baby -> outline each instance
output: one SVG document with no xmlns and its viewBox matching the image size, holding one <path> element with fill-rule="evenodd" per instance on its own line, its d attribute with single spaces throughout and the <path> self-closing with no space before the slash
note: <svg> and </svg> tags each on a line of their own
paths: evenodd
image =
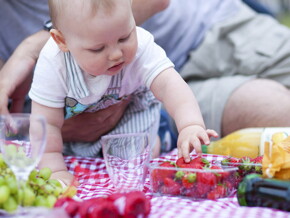
<svg viewBox="0 0 290 218">
<path fill-rule="evenodd" d="M 48 125 L 48 137 L 46 150 L 39 167 L 50 167 L 54 173 L 51 177 L 62 180 L 65 184 L 69 184 L 73 177 L 67 170 L 62 152 L 69 154 L 81 156 L 96 156 L 100 151 L 101 147 L 99 142 L 85 146 L 72 143 L 63 147 L 61 128 L 65 119 L 83 112 L 93 112 L 110 106 L 130 97 L 131 101 L 122 119 L 109 134 L 140 132 L 154 132 L 154 123 L 159 119 L 160 109 L 160 100 L 164 105 L 166 109 L 175 121 L 179 133 L 178 140 L 178 157 L 183 156 L 188 163 L 190 153 L 194 148 L 197 153 L 201 153 L 201 143 L 209 144 L 211 136 L 217 137 L 217 133 L 213 130 L 206 130 L 198 104 L 191 90 L 175 70 L 173 64 L 166 56 L 165 52 L 156 44 L 150 33 L 136 26 L 131 7 L 131 0 L 49 0 L 50 11 L 54 29 L 50 30 L 51 38 L 42 49 L 35 71 L 32 85 L 29 95 L 32 100 L 32 113 L 41 114 L 46 117 Z"/>
</svg>

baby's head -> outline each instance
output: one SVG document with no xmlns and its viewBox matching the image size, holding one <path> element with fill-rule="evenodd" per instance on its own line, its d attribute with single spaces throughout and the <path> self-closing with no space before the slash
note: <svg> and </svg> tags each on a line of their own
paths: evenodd
<svg viewBox="0 0 290 218">
<path fill-rule="evenodd" d="M 106 74 L 113 75 L 120 71 L 126 65 L 132 61 L 136 53 L 137 47 L 137 41 L 135 21 L 133 15 L 131 7 L 131 0 L 49 0 L 50 13 L 54 28 L 56 28 L 51 30 L 51 35 L 62 51 L 71 53 L 81 68 L 86 72 L 94 76 Z"/>
</svg>

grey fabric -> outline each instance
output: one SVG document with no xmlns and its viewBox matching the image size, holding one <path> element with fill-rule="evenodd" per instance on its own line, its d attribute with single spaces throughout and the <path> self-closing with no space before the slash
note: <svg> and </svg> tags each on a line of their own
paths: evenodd
<svg viewBox="0 0 290 218">
<path fill-rule="evenodd" d="M 28 36 L 42 29 L 43 29 L 43 23 L 49 19 L 49 11 L 48 7 L 47 0 L 0 0 L 0 29 L 1 27 L 0 36 L 0 58 L 5 61 L 7 60 L 21 41 Z"/>
<path fill-rule="evenodd" d="M 258 15 L 245 5 L 241 5 L 241 9 L 237 15 L 214 26 L 207 34 L 204 40 L 197 50 L 191 52 L 188 61 L 181 70 L 182 77 L 187 81 L 197 97 L 207 128 L 214 128 L 220 135 L 223 109 L 229 97 L 234 90 L 247 81 L 256 77 L 265 78 L 270 78 L 280 82 L 290 88 L 290 82 L 289 76 L 290 68 L 290 30 L 282 25 L 278 24 L 276 20 L 270 17 L 263 15 Z"/>
</svg>

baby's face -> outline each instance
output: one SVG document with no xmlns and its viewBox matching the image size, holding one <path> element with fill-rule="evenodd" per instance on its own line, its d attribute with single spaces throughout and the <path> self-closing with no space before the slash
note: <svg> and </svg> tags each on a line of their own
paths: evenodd
<svg viewBox="0 0 290 218">
<path fill-rule="evenodd" d="M 61 30 L 64 36 L 67 47 L 76 60 L 80 67 L 87 73 L 93 76 L 102 75 L 114 75 L 121 71 L 121 69 L 132 61 L 136 54 L 138 44 L 137 39 L 135 21 L 131 9 L 131 0 L 114 0 L 117 2 L 115 8 L 109 13 L 101 7 L 96 12 L 92 17 L 91 15 L 85 16 L 77 16 L 73 18 L 70 23 Z"/>
</svg>

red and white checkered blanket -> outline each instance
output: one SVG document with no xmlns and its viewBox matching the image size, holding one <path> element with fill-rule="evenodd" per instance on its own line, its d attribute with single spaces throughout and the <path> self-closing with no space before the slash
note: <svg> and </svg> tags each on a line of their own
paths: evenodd
<svg viewBox="0 0 290 218">
<path fill-rule="evenodd" d="M 162 196 L 155 196 L 151 195 L 149 177 L 147 176 L 145 183 L 144 190 L 143 190 L 146 195 L 151 198 L 151 203 L 152 207 L 149 217 L 154 218 L 164 217 L 168 218 L 185 217 L 204 218 L 231 217 L 231 218 L 235 217 L 268 218 L 283 218 L 290 217 L 290 213 L 269 208 L 255 207 L 240 207 L 235 197 L 219 199 L 215 201 L 210 200 L 198 201 L 176 197 Z M 78 163 L 81 168 L 86 169 L 86 172 L 78 175 L 79 184 L 77 196 L 82 199 L 88 199 L 111 194 L 115 191 L 106 169 L 105 160 L 98 158 L 83 158 L 67 156 L 65 160 L 69 170 L 73 173 L 76 162 Z M 176 160 L 176 149 L 170 155 L 154 159 L 150 162 L 161 162 L 164 160 Z M 209 160 L 218 160 L 223 157 L 216 155 L 208 155 L 203 155 Z"/>
</svg>

